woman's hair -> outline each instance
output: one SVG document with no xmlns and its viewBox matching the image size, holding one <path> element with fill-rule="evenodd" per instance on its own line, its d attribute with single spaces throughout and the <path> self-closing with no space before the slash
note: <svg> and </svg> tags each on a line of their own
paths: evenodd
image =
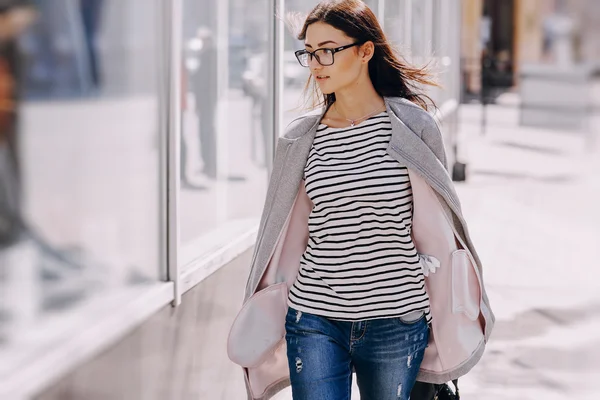
<svg viewBox="0 0 600 400">
<path fill-rule="evenodd" d="M 367 5 L 362 0 L 325 0 L 318 4 L 308 15 L 298 36 L 298 40 L 305 40 L 308 26 L 316 22 L 323 22 L 341 31 L 361 44 L 371 40 L 375 47 L 373 56 L 368 65 L 370 78 L 378 95 L 392 97 L 402 97 L 407 99 L 427 110 L 429 105 L 435 106 L 433 100 L 419 89 L 419 85 L 425 85 L 438 86 L 432 79 L 427 67 L 419 68 L 411 66 L 403 62 L 386 37 L 376 17 Z M 335 100 L 335 93 L 324 95 L 322 102 L 316 102 L 321 92 L 311 75 L 305 85 L 305 96 L 312 98 L 313 105 L 324 105 L 328 108 Z"/>
</svg>

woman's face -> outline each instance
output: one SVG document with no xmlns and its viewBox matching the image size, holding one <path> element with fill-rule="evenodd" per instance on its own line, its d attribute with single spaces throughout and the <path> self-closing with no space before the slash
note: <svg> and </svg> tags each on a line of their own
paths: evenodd
<svg viewBox="0 0 600 400">
<path fill-rule="evenodd" d="M 364 45 L 351 47 L 338 52 L 333 55 L 334 63 L 328 66 L 322 66 L 314 57 L 309 59 L 309 67 L 312 75 L 315 80 L 324 94 L 330 94 L 357 83 L 367 66 L 368 61 L 371 57 L 368 44 L 365 52 Z M 328 24 L 321 22 L 316 22 L 307 27 L 305 41 L 305 49 L 312 52 L 320 48 L 328 48 L 332 49 L 355 43 L 355 40 L 347 36 L 344 32 L 339 30 Z"/>
</svg>

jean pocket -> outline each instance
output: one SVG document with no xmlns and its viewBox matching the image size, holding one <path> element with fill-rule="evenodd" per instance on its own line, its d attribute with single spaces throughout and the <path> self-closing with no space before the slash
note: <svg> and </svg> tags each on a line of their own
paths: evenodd
<svg viewBox="0 0 600 400">
<path fill-rule="evenodd" d="M 417 310 L 419 311 L 414 311 L 404 315 L 397 317 L 397 320 L 401 323 L 405 325 L 415 325 L 421 322 L 425 317 L 425 312 L 422 310 Z"/>
</svg>

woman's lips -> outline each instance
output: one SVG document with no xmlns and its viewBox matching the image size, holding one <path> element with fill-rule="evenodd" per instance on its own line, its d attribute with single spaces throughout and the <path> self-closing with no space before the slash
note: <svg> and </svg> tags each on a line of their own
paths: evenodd
<svg viewBox="0 0 600 400">
<path fill-rule="evenodd" d="M 315 78 L 318 82 L 322 82 L 329 78 L 329 76 L 322 75 L 319 75 L 315 76 Z"/>
</svg>

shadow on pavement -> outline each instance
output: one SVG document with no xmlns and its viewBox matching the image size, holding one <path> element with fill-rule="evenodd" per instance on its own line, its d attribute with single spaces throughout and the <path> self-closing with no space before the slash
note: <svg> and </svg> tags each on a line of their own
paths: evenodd
<svg viewBox="0 0 600 400">
<path fill-rule="evenodd" d="M 512 320 L 502 320 L 496 321 L 492 338 L 493 341 L 502 340 L 506 341 L 519 340 L 528 337 L 538 336 L 544 333 L 554 326 L 567 326 L 582 322 L 589 319 L 600 318 L 600 304 L 595 303 L 591 303 L 582 308 L 572 308 L 558 309 L 546 308 L 542 309 L 538 308 L 531 309 L 516 315 Z"/>
<path fill-rule="evenodd" d="M 554 175 L 544 176 L 534 175 L 523 172 L 515 172 L 499 171 L 479 169 L 473 169 L 469 174 L 484 176 L 501 178 L 509 180 L 531 180 L 548 183 L 557 183 L 561 184 L 568 183 L 573 183 L 577 181 L 578 177 L 570 175 Z"/>
</svg>

